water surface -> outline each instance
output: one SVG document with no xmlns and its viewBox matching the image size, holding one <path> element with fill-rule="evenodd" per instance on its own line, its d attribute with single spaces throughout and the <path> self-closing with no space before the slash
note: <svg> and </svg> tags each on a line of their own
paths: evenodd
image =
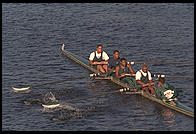
<svg viewBox="0 0 196 134">
<path fill-rule="evenodd" d="M 2 130 L 31 130 L 35 131 L 46 130 L 74 130 L 137 131 L 194 131 L 194 120 L 191 118 L 152 102 L 140 96 L 134 95 L 128 96 L 118 93 L 73 103 L 68 104 L 73 107 L 79 109 L 78 113 L 67 110 L 44 111 L 39 104 L 25 105 L 24 100 L 41 99 L 43 96 L 34 91 L 40 91 L 45 94 L 51 91 L 59 101 L 65 102 L 70 99 L 90 96 L 109 91 L 114 91 L 120 87 L 108 81 L 94 81 L 88 78 L 71 81 L 58 84 L 39 87 L 33 89 L 34 92 L 26 93 L 15 93 L 10 94 L 11 88 L 18 85 L 24 85 L 41 83 L 86 75 L 88 71 L 77 64 L 71 61 L 62 55 L 60 49 L 62 43 L 66 43 L 66 49 L 74 53 L 87 58 L 91 52 L 95 50 L 98 43 L 103 44 L 105 50 L 111 57 L 114 50 L 118 49 L 122 56 L 131 61 L 172 62 L 176 61 L 181 62 L 194 62 L 194 5 L 184 3 L 170 4 L 158 3 L 154 4 L 146 3 L 117 3 L 81 3 L 57 3 L 43 4 L 39 3 L 35 4 L 30 3 L 26 4 L 13 4 L 7 3 L 2 5 L 2 110 Z M 167 81 L 179 89 L 179 100 L 188 106 L 194 107 L 194 79 L 173 78 L 168 78 Z M 174 75 L 193 75 L 194 71 L 194 65 L 150 65 L 150 71 Z M 60 121 L 49 120 L 53 117 L 60 115 L 70 117 L 69 119 Z M 141 65 L 132 65 L 135 71 L 140 69 Z"/>
</svg>

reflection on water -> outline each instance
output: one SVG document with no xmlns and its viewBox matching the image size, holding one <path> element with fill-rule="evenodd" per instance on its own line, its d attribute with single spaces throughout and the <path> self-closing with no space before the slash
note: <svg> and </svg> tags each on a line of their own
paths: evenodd
<svg viewBox="0 0 196 134">
<path fill-rule="evenodd" d="M 62 43 L 66 43 L 66 49 L 74 53 L 82 56 L 88 58 L 90 53 L 95 50 L 98 43 L 101 43 L 110 57 L 115 49 L 120 50 L 120 57 L 125 57 L 127 60 L 136 61 L 157 62 L 155 61 L 171 62 L 178 61 L 189 62 L 194 60 L 194 4 L 190 3 L 186 4 L 182 3 L 158 3 L 154 4 L 148 3 L 131 4 L 123 3 L 119 4 L 113 3 L 66 3 L 62 4 L 58 3 L 45 4 L 23 3 L 18 4 L 12 3 L 3 3 L 2 6 L 2 113 L 2 130 L 54 130 L 60 131 L 69 130 L 122 130 L 190 130 L 194 130 L 194 120 L 172 111 L 164 111 L 168 108 L 158 107 L 157 109 L 157 104 L 138 95 L 131 95 L 127 96 L 119 93 L 112 94 L 69 104 L 65 106 L 63 110 L 58 109 L 43 113 L 35 112 L 34 109 L 42 108 L 40 104 L 45 94 L 51 90 L 57 100 L 64 102 L 68 100 L 83 97 L 87 97 L 121 88 L 114 83 L 107 81 L 92 81 L 86 78 L 42 87 L 33 89 L 27 93 L 9 93 L 12 86 L 23 85 L 31 85 L 34 83 L 43 83 L 55 80 L 69 78 L 72 76 L 82 76 L 90 72 L 62 55 L 60 49 Z M 167 81 L 176 87 L 179 87 L 179 100 L 185 104 L 192 107 L 194 104 L 194 84 L 193 79 L 176 79 L 168 78 Z M 152 66 L 148 69 L 153 72 L 157 72 L 175 75 L 192 75 L 194 72 L 194 66 L 159 65 Z M 70 121 L 63 121 L 55 122 L 48 119 L 55 116 L 54 120 L 64 117 Z M 140 70 L 141 66 L 135 64 L 133 67 L 134 71 Z M 72 110 L 78 108 L 80 112 Z M 86 104 L 91 108 L 85 108 Z M 71 120 L 75 118 L 76 121 Z"/>
<path fill-rule="evenodd" d="M 156 108 L 157 113 L 159 116 L 160 122 L 162 122 L 164 126 L 168 126 L 166 127 L 171 128 L 175 125 L 176 121 L 176 114 L 178 113 L 170 109 L 160 106 L 156 106 L 155 108 Z"/>
<path fill-rule="evenodd" d="M 165 110 L 162 110 L 161 114 L 163 117 L 163 123 L 167 125 L 169 127 L 173 127 L 174 124 L 176 120 L 175 121 L 176 117 L 175 114 L 172 110 L 168 109 L 163 109 Z"/>
</svg>

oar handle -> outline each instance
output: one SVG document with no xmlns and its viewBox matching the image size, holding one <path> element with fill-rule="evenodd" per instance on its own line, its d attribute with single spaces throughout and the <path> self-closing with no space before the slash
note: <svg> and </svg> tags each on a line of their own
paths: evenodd
<svg viewBox="0 0 196 134">
<path fill-rule="evenodd" d="M 94 77 L 102 75 L 99 73 L 93 73 L 88 76 L 93 77 Z"/>
<path fill-rule="evenodd" d="M 113 94 L 113 93 L 117 93 L 117 92 L 126 92 L 126 91 L 133 91 L 133 92 L 137 92 L 134 89 L 137 88 L 136 86 L 135 88 L 122 88 L 122 89 L 118 89 L 119 90 L 111 91 L 112 92 L 102 93 L 102 94 L 98 94 L 99 95 L 89 96 L 89 97 L 84 97 L 84 98 L 76 98 L 76 99 L 72 99 L 65 102 L 69 102 L 70 103 L 70 102 L 76 102 L 81 100 L 90 99 L 90 98 L 94 98 L 94 97 L 103 96 L 103 95 Z M 133 90 L 132 90 L 133 89 Z"/>
<path fill-rule="evenodd" d="M 156 74 L 152 74 L 153 77 L 158 77 L 156 78 L 160 77 L 164 78 L 165 76 L 166 75 Z"/>
<path fill-rule="evenodd" d="M 136 63 L 132 61 L 126 63 L 129 64 L 134 65 Z"/>
</svg>

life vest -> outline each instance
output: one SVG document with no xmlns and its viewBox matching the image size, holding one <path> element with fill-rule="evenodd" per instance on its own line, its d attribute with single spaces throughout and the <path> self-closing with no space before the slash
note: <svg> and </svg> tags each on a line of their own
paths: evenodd
<svg viewBox="0 0 196 134">
<path fill-rule="evenodd" d="M 99 62 L 104 61 L 103 58 L 103 52 L 102 50 L 101 55 L 99 59 L 97 58 L 96 51 L 94 53 L 95 55 L 93 61 L 94 62 Z"/>
<path fill-rule="evenodd" d="M 149 79 L 148 78 L 148 72 L 147 70 L 147 75 L 145 77 L 141 71 L 138 72 L 140 72 L 142 76 L 141 77 L 141 81 L 145 83 L 148 83 Z"/>
<path fill-rule="evenodd" d="M 126 76 L 119 79 L 126 83 L 131 87 L 134 88 L 137 84 L 134 76 Z M 123 70 L 121 67 L 121 65 L 119 65 L 120 67 L 119 73 L 121 76 L 122 73 L 126 73 L 124 74 L 129 73 L 130 73 L 130 71 L 127 65 Z"/>
<path fill-rule="evenodd" d="M 128 67 L 127 66 L 123 69 L 122 70 L 121 65 L 119 65 L 120 67 L 119 74 L 121 75 L 123 73 L 130 73 L 130 71 Z"/>
</svg>

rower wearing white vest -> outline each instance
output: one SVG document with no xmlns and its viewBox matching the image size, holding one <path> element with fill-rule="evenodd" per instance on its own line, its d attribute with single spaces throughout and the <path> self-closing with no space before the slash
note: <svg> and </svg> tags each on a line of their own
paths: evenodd
<svg viewBox="0 0 196 134">
<path fill-rule="evenodd" d="M 108 72 L 108 65 L 109 57 L 106 52 L 103 51 L 103 47 L 102 45 L 98 45 L 97 48 L 97 50 L 91 53 L 89 59 L 89 63 L 94 66 L 95 66 L 97 70 L 101 71 L 103 73 Z"/>
<path fill-rule="evenodd" d="M 147 93 L 149 94 L 150 92 L 148 91 L 151 91 L 152 96 L 153 95 L 155 94 L 155 89 L 151 86 L 156 84 L 154 83 L 156 82 L 152 81 L 151 73 L 148 71 L 148 67 L 147 64 L 144 63 L 141 70 L 137 71 L 136 75 L 135 79 L 136 77 L 136 80 L 137 84 L 141 85 L 143 90 Z"/>
</svg>

